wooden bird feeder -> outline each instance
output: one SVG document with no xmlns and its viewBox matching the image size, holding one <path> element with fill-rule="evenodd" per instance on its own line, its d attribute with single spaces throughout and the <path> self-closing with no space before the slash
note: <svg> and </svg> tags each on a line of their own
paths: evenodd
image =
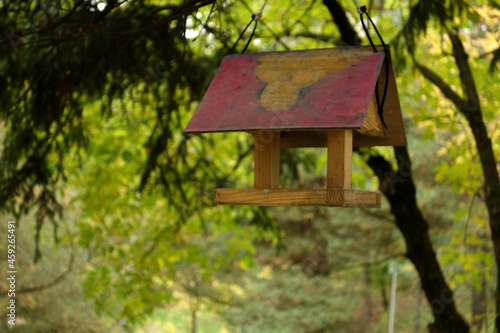
<svg viewBox="0 0 500 333">
<path fill-rule="evenodd" d="M 384 52 L 374 52 L 370 47 L 343 47 L 332 49 L 260 53 L 226 56 L 198 108 L 184 131 L 187 133 L 222 132 L 244 131 L 252 133 L 255 140 L 254 189 L 217 189 L 216 200 L 218 204 L 273 206 L 313 206 L 380 207 L 381 197 L 380 193 L 355 190 L 351 189 L 351 171 L 353 147 L 370 146 L 406 146 L 406 138 L 392 64 L 388 53 L 389 65 L 388 87 L 383 116 L 388 128 L 384 128 L 378 113 L 375 89 L 378 80 L 379 95 L 382 96 L 386 78 Z M 279 172 L 280 148 L 327 147 L 327 167 L 326 188 L 310 189 L 282 189 L 279 185 Z"/>
</svg>

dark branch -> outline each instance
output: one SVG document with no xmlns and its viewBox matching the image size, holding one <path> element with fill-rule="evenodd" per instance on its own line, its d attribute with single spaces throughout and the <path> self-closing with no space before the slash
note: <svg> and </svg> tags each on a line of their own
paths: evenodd
<svg viewBox="0 0 500 333">
<path fill-rule="evenodd" d="M 449 29 L 448 34 L 452 43 L 453 48 L 453 52 L 457 66 L 459 70 L 461 82 L 462 82 L 465 94 L 467 95 L 467 101 L 474 103 L 479 103 L 479 98 L 478 94 L 470 66 L 468 60 L 468 56 L 464 48 L 463 44 L 457 34 L 453 31 Z"/>
<path fill-rule="evenodd" d="M 55 286 L 56 285 L 66 278 L 72 270 L 74 261 L 74 257 L 73 250 L 70 255 L 70 257 L 67 269 L 56 277 L 51 281 L 47 283 L 27 288 L 20 288 L 17 292 L 21 294 L 24 293 L 29 293 L 36 292 L 48 289 Z"/>
<path fill-rule="evenodd" d="M 332 17 L 340 32 L 342 40 L 345 44 L 350 45 L 359 45 L 360 41 L 358 37 L 356 32 L 350 23 L 345 12 L 345 11 L 337 0 L 323 0 L 324 5 L 327 7 Z"/>
<path fill-rule="evenodd" d="M 317 34 L 309 32 L 298 32 L 300 33 L 293 34 L 292 37 L 300 37 L 309 38 L 325 42 L 331 42 L 333 39 L 333 37 L 329 35 Z"/>
<path fill-rule="evenodd" d="M 491 59 L 489 70 L 490 74 L 494 73 L 495 69 L 497 69 L 497 63 L 500 62 L 500 47 L 491 52 L 491 53 L 493 56 L 492 61 Z"/>
<path fill-rule="evenodd" d="M 465 104 L 462 98 L 437 74 L 427 67 L 421 64 L 414 60 L 414 62 L 417 68 L 422 74 L 423 76 L 439 88 L 446 98 L 452 101 L 452 103 L 460 109 L 462 109 L 464 104 Z"/>
</svg>

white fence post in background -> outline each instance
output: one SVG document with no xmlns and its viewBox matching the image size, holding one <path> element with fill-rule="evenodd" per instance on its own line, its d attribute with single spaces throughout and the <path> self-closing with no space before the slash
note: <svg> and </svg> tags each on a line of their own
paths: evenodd
<svg viewBox="0 0 500 333">
<path fill-rule="evenodd" d="M 390 304 L 389 330 L 387 332 L 392 333 L 394 332 L 394 320 L 395 310 L 396 296 L 397 276 L 397 270 L 395 269 L 390 269 L 388 273 L 392 273 L 391 295 Z"/>
</svg>

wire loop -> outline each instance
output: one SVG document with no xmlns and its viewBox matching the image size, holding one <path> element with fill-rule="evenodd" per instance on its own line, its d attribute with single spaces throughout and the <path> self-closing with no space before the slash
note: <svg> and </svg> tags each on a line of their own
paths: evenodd
<svg viewBox="0 0 500 333">
<path fill-rule="evenodd" d="M 355 0 L 357 8 L 360 13 L 360 18 L 362 25 L 364 31 L 371 45 L 374 52 L 379 52 L 370 36 L 368 29 L 365 24 L 363 17 L 364 13 L 365 14 L 373 27 L 382 44 L 384 51 L 385 75 L 384 89 L 381 101 L 380 99 L 378 86 L 379 80 L 377 80 L 375 91 L 378 111 L 377 112 L 379 116 L 384 127 L 387 128 L 386 124 L 383 117 L 383 107 L 385 103 L 388 88 L 389 76 L 389 69 L 388 48 L 383 39 L 376 26 L 369 15 L 366 6 L 359 6 L 357 0 Z"/>
</svg>

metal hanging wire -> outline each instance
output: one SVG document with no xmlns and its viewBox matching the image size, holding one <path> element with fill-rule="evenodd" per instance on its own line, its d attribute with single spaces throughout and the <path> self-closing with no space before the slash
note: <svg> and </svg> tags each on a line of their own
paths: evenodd
<svg viewBox="0 0 500 333">
<path fill-rule="evenodd" d="M 254 26 L 251 34 L 244 48 L 241 53 L 245 53 L 248 47 L 254 36 L 257 26 L 258 21 L 262 16 L 264 8 L 269 0 L 265 0 L 262 6 L 261 7 L 260 11 L 255 14 L 252 14 L 250 22 L 247 25 L 241 33 L 236 41 L 233 45 L 229 52 L 231 54 L 234 50 L 238 43 L 252 23 L 254 23 Z"/>
<path fill-rule="evenodd" d="M 376 98 L 378 111 L 377 111 L 383 125 L 386 129 L 387 127 L 383 117 L 383 109 L 385 102 L 388 88 L 389 76 L 389 60 L 387 55 L 389 50 L 375 24 L 369 15 L 366 6 L 360 6 L 357 0 L 354 0 L 359 14 L 360 14 L 360 20 L 364 31 L 367 37 L 374 52 L 378 52 L 378 51 L 370 35 L 367 27 L 364 22 L 363 15 L 366 15 L 369 21 L 373 27 L 381 43 L 384 50 L 385 76 L 384 88 L 381 100 L 380 97 L 378 79 L 375 89 Z"/>
</svg>

